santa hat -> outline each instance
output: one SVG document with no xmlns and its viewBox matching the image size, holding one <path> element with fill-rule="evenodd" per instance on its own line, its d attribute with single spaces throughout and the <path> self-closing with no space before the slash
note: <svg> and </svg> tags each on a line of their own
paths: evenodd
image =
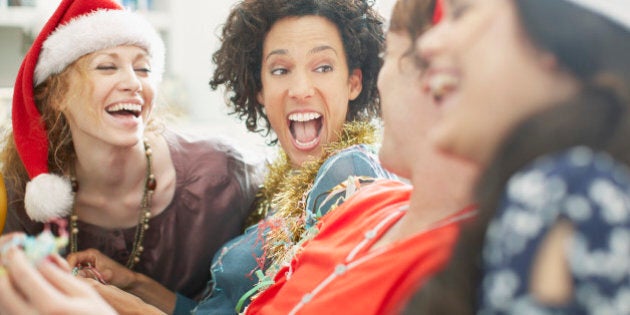
<svg viewBox="0 0 630 315">
<path fill-rule="evenodd" d="M 70 213 L 73 200 L 73 194 L 68 180 L 60 176 L 49 174 L 48 163 L 48 139 L 44 123 L 34 101 L 33 89 L 52 75 L 61 73 L 66 67 L 84 55 L 100 50 L 122 45 L 133 45 L 146 49 L 152 60 L 152 74 L 160 81 L 164 66 L 164 44 L 155 29 L 144 19 L 135 13 L 125 10 L 113 0 L 62 0 L 59 6 L 40 32 L 24 59 L 18 73 L 14 88 L 12 119 L 14 138 L 17 150 L 31 180 L 26 186 L 25 197 L 25 208 L 28 215 L 34 220 L 44 222 L 54 218 L 65 217 Z"/>
<path fill-rule="evenodd" d="M 443 11 L 443 0 L 436 0 L 435 2 L 435 6 L 433 14 L 433 21 L 432 19 L 433 24 L 438 24 L 441 20 L 443 16 L 444 12 Z"/>
<path fill-rule="evenodd" d="M 630 29 L 630 2 L 627 0 L 563 0 L 568 2 L 573 3 L 583 8 L 591 11 L 627 29 Z"/>
</svg>

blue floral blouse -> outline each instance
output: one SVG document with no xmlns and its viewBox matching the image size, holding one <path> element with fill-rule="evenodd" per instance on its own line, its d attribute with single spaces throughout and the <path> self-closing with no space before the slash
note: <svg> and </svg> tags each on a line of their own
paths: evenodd
<svg viewBox="0 0 630 315">
<path fill-rule="evenodd" d="M 217 314 L 236 314 L 235 307 L 241 302 L 244 295 L 253 288 L 260 281 L 256 273 L 264 263 L 263 245 L 265 236 L 270 229 L 264 225 L 258 224 L 250 227 L 244 233 L 225 244 L 215 255 L 211 265 L 212 280 L 208 283 L 207 294 L 198 305 L 192 300 L 178 294 L 174 314 L 196 314 L 200 315 Z M 335 206 L 343 202 L 348 194 L 347 190 L 340 191 L 337 186 L 351 177 L 388 178 L 392 179 L 396 177 L 383 169 L 375 155 L 376 147 L 365 145 L 356 145 L 345 149 L 327 159 L 320 168 L 316 176 L 313 186 L 307 197 L 307 228 Z M 249 303 L 249 299 L 245 299 L 243 307 Z"/>
<path fill-rule="evenodd" d="M 509 180 L 497 213 L 488 229 L 483 255 L 484 267 L 479 314 L 630 314 L 630 172 L 626 166 L 616 161 L 606 153 L 596 152 L 580 145 L 560 153 L 540 158 Z M 568 304 L 551 306 L 537 302 L 528 290 L 529 279 L 536 254 L 546 235 L 561 218 L 573 224 L 574 234 L 566 249 L 573 286 L 572 298 Z"/>
</svg>

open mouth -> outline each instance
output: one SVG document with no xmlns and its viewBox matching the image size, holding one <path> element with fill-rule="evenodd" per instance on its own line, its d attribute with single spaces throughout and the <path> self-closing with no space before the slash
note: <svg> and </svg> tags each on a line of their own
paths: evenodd
<svg viewBox="0 0 630 315">
<path fill-rule="evenodd" d="M 306 113 L 296 113 L 290 114 L 288 118 L 290 131 L 297 146 L 302 149 L 310 149 L 316 145 L 317 145 L 322 127 L 322 115 L 315 112 L 308 112 Z"/>
<path fill-rule="evenodd" d="M 444 97 L 453 91 L 457 88 L 459 82 L 457 77 L 453 75 L 446 73 L 440 73 L 432 76 L 428 83 L 428 88 L 430 93 L 435 101 L 439 104 L 444 98 Z"/>
<path fill-rule="evenodd" d="M 110 115 L 119 116 L 128 116 L 139 117 L 141 113 L 142 109 L 142 105 L 129 103 L 121 103 L 110 106 L 105 109 Z"/>
</svg>

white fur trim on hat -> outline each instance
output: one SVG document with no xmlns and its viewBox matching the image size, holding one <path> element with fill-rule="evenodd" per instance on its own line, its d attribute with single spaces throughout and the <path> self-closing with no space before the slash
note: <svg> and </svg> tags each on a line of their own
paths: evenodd
<svg viewBox="0 0 630 315">
<path fill-rule="evenodd" d="M 71 215 L 74 198 L 70 182 L 69 180 L 60 176 L 46 173 L 37 176 L 27 183 L 26 187 L 24 200 L 26 212 L 32 220 L 40 222 L 46 222 L 55 218 L 62 218 Z"/>
<path fill-rule="evenodd" d="M 592 11 L 620 25 L 625 28 L 630 30 L 630 1 L 626 0 L 564 0 L 570 2 Z"/>
<path fill-rule="evenodd" d="M 100 50 L 128 44 L 144 48 L 152 58 L 152 74 L 159 82 L 164 69 L 164 43 L 154 27 L 145 19 L 136 13 L 124 10 L 96 10 L 91 13 L 80 16 L 71 20 L 66 24 L 59 26 L 44 42 L 34 74 L 34 85 L 38 86 L 51 75 L 60 73 L 69 65 L 84 55 Z"/>
</svg>

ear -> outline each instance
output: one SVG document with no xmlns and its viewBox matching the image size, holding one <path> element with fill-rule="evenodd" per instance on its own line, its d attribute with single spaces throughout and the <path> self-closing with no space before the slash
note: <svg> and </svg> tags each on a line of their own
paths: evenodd
<svg viewBox="0 0 630 315">
<path fill-rule="evenodd" d="M 351 101 L 357 98 L 361 92 L 362 90 L 362 73 L 361 69 L 354 69 L 350 75 L 349 78 L 348 82 L 349 86 L 349 100 Z"/>
<path fill-rule="evenodd" d="M 548 70 L 553 71 L 558 69 L 558 63 L 557 59 L 555 55 L 549 52 L 545 51 L 540 51 L 538 54 L 538 59 L 542 68 Z"/>
<path fill-rule="evenodd" d="M 263 93 L 263 89 L 262 89 L 257 93 L 256 98 L 259 104 L 260 104 L 264 107 L 265 105 L 263 101 L 264 97 Z"/>
<path fill-rule="evenodd" d="M 60 101 L 62 102 L 54 102 L 51 104 L 48 105 L 54 107 L 52 108 L 59 112 L 63 112 L 62 113 L 66 111 L 68 106 L 67 105 L 65 101 Z"/>
</svg>

